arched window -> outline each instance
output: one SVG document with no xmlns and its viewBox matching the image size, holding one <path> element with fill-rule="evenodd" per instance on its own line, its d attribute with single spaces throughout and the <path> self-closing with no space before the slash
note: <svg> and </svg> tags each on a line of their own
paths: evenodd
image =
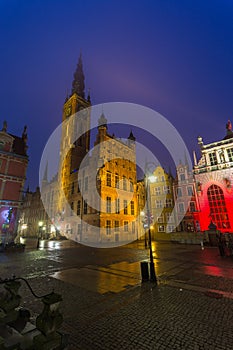
<svg viewBox="0 0 233 350">
<path fill-rule="evenodd" d="M 230 224 L 226 205 L 223 191 L 219 186 L 215 185 L 211 185 L 208 189 L 207 193 L 210 209 L 210 215 L 212 219 L 212 221 L 216 224 L 218 229 L 223 229 L 230 228 Z"/>
</svg>

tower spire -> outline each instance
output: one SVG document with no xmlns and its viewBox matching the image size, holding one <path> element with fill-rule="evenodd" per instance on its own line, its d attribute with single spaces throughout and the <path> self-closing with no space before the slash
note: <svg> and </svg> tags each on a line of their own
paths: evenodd
<svg viewBox="0 0 233 350">
<path fill-rule="evenodd" d="M 80 97 L 85 98 L 85 91 L 84 93 L 85 88 L 85 84 L 84 82 L 85 78 L 83 70 L 82 56 L 81 52 L 79 58 L 75 73 L 74 74 L 74 79 L 72 85 L 72 94 L 75 93 L 80 96 Z"/>
<path fill-rule="evenodd" d="M 45 169 L 43 178 L 43 182 L 46 182 L 47 184 L 48 180 L 48 161 L 47 161 Z"/>
</svg>

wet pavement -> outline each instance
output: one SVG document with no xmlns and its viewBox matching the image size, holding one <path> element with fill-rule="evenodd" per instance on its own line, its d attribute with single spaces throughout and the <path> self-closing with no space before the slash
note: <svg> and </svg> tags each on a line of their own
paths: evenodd
<svg viewBox="0 0 233 350">
<path fill-rule="evenodd" d="M 54 242 L 40 241 L 40 249 L 26 249 L 25 253 L 0 254 L 0 274 L 1 278 L 9 277 L 14 274 L 28 279 L 36 293 L 41 295 L 49 292 L 53 289 L 57 292 L 62 294 L 63 300 L 61 307 L 64 315 L 63 331 L 70 334 L 70 344 L 68 349 L 86 350 L 129 349 L 218 349 L 233 349 L 233 334 L 232 330 L 233 322 L 233 257 L 220 257 L 217 248 L 206 247 L 203 251 L 200 246 L 153 242 L 153 254 L 159 283 L 157 287 L 149 282 L 141 284 L 140 261 L 148 261 L 149 251 L 144 248 L 144 243 L 133 243 L 127 246 L 109 249 L 96 249 L 79 245 L 68 241 Z M 25 305 L 31 310 L 33 321 L 41 309 L 40 301 L 33 298 L 26 286 L 22 284 L 21 291 Z"/>
</svg>

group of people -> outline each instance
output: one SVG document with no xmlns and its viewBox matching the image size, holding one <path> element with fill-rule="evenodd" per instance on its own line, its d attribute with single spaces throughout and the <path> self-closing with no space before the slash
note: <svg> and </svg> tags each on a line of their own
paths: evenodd
<svg viewBox="0 0 233 350">
<path fill-rule="evenodd" d="M 231 234 L 224 234 L 220 233 L 217 235 L 219 251 L 221 256 L 233 256 L 233 235 Z"/>
</svg>

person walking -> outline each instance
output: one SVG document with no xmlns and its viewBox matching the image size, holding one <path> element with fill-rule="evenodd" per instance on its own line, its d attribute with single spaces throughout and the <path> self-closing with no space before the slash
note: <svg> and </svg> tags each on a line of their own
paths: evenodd
<svg viewBox="0 0 233 350">
<path fill-rule="evenodd" d="M 231 234 L 229 234 L 228 237 L 228 244 L 229 252 L 230 256 L 233 256 L 233 235 Z"/>
<path fill-rule="evenodd" d="M 220 232 L 218 238 L 218 245 L 220 254 L 223 258 L 225 255 L 225 242 L 223 234 Z"/>
</svg>

